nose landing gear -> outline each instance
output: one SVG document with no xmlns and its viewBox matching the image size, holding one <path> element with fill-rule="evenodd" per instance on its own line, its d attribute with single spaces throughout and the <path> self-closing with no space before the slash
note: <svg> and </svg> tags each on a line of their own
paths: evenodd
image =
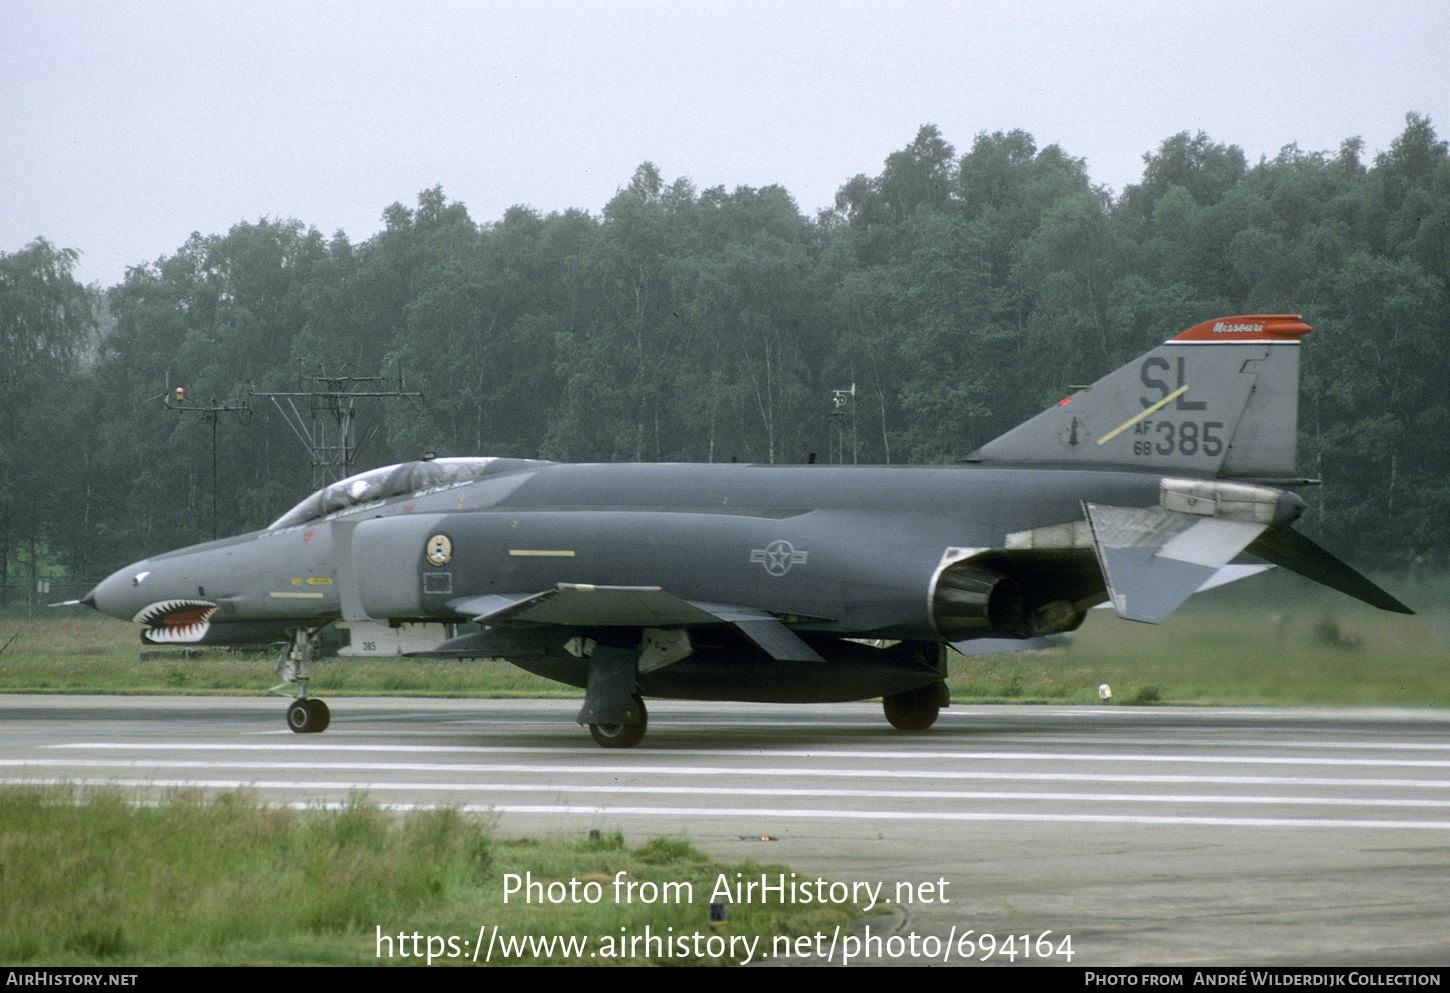
<svg viewBox="0 0 1450 993">
<path fill-rule="evenodd" d="M 278 659 L 275 671 L 282 681 L 268 691 L 284 695 L 295 693 L 295 698 L 285 710 L 286 725 L 295 733 L 317 733 L 326 729 L 330 722 L 330 710 L 324 701 L 307 697 L 307 688 L 310 677 L 309 664 L 312 652 L 312 638 L 318 629 L 302 628 L 290 632 L 291 640 Z"/>
<path fill-rule="evenodd" d="M 323 700 L 309 699 L 295 699 L 286 709 L 286 720 L 290 729 L 297 733 L 316 733 L 325 730 L 330 722 L 330 710 Z"/>
</svg>

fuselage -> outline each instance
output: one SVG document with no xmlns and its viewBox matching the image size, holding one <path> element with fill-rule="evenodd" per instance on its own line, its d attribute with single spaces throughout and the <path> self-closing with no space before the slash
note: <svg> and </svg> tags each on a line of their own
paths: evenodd
<svg viewBox="0 0 1450 993">
<path fill-rule="evenodd" d="M 460 619 L 452 604 L 468 596 L 535 593 L 560 583 L 660 587 L 683 599 L 767 610 L 800 628 L 847 636 L 935 638 L 927 590 L 948 549 L 1001 549 L 1008 535 L 1081 520 L 1084 499 L 1129 507 L 1153 505 L 1159 498 L 1161 476 L 1151 473 L 1026 468 L 777 466 L 726 464 L 570 464 L 500 459 L 478 461 L 477 474 L 341 506 L 314 496 L 267 529 L 158 555 L 121 569 L 98 585 L 87 600 L 104 613 L 143 623 L 151 640 L 185 640 L 191 623 L 210 625 L 206 642 L 274 640 L 291 627 L 321 625 L 338 618 L 383 620 Z"/>
</svg>

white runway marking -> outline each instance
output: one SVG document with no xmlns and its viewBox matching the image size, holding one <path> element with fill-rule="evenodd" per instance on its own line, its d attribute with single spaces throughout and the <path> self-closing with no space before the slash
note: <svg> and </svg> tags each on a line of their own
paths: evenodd
<svg viewBox="0 0 1450 993">
<path fill-rule="evenodd" d="M 451 804 L 384 803 L 383 808 L 400 811 L 435 809 L 443 805 L 471 813 L 676 817 L 718 817 L 785 820 L 798 819 L 1074 823 L 1139 825 L 1392 830 L 1450 830 L 1450 821 L 1416 821 L 1093 814 L 1089 813 L 1064 814 L 1023 812 L 927 811 L 811 808 L 682 807 L 668 806 L 553 804 Z M 372 791 L 392 789 L 425 790 L 515 791 L 524 790 L 560 792 L 560 786 L 471 786 L 460 784 L 308 783 L 284 781 L 202 780 L 106 780 L 80 781 L 59 779 L 46 781 L 29 780 L 16 782 L 109 786 L 136 788 L 282 789 Z M 340 804 L 302 803 L 298 807 L 335 807 Z M 788 796 L 811 795 L 808 791 L 788 791 Z M 1136 797 L 1124 799 L 1152 801 L 1166 798 Z M 1097 801 L 1103 797 L 1073 797 Z M 1211 803 L 1225 798 L 1204 798 Z M 1275 798 L 1266 798 L 1265 802 L 1282 802 Z M 617 792 L 650 792 L 621 789 Z M 1008 799 L 1023 799 L 1009 794 Z"/>
<path fill-rule="evenodd" d="M 1450 800 L 1420 800 L 1385 798 L 1306 797 L 1270 795 L 1250 796 L 1174 794 L 1109 794 L 1058 792 L 914 790 L 864 790 L 794 787 L 705 787 L 592 784 L 571 787 L 578 793 L 680 796 L 738 796 L 861 799 L 1064 802 L 1194 804 L 1216 803 L 1239 804 L 1450 809 Z M 190 787 L 222 789 L 312 789 L 335 790 L 473 792 L 560 792 L 567 788 L 558 783 L 522 783 L 339 781 L 244 779 L 103 779 L 71 780 L 55 778 L 43 781 L 49 784 L 112 785 L 134 788 L 149 787 L 171 789 Z M 42 782 L 32 779 L 0 779 L 0 786 Z"/>
<path fill-rule="evenodd" d="M 0 769 L 46 771 L 48 783 L 109 784 L 130 789 L 247 789 L 308 798 L 292 802 L 304 807 L 340 804 L 339 795 L 399 796 L 384 803 L 391 810 L 436 806 L 433 796 L 457 796 L 460 810 L 555 816 L 938 821 L 1448 831 L 1450 820 L 1290 816 L 1236 816 L 1175 809 L 1254 806 L 1301 809 L 1424 812 L 1450 809 L 1450 801 L 1424 794 L 1450 787 L 1450 778 L 1361 776 L 1359 770 L 1433 772 L 1450 767 L 1450 762 L 1405 754 L 1380 759 L 1361 756 L 1376 743 L 1357 742 L 1361 755 L 1271 755 L 1274 748 L 1337 750 L 1341 744 L 1303 741 L 1255 743 L 1257 754 L 1155 754 L 1152 750 L 1112 752 L 844 748 L 686 749 L 621 755 L 562 747 L 380 743 L 313 739 L 271 742 L 64 742 L 42 748 L 43 757 L 0 760 Z M 1330 774 L 1312 776 L 1192 773 L 1184 767 L 1312 767 Z M 615 797 L 681 799 L 688 807 L 584 800 Z M 480 802 L 531 793 L 550 795 L 554 803 Z M 954 789 L 944 784 L 975 782 L 1018 784 L 1021 789 Z M 550 758 L 550 761 L 466 761 L 481 756 Z M 1071 771 L 1084 766 L 1133 766 L 1142 771 Z M 220 751 L 238 758 L 189 758 L 188 753 Z M 1079 790 L 1031 789 L 1051 782 L 1081 786 Z M 746 807 L 725 804 L 747 798 L 778 802 Z M 890 780 L 878 786 L 841 786 L 841 779 L 862 784 Z M 67 772 L 92 774 L 81 780 L 64 780 Z M 1297 795 L 1308 787 L 1334 794 Z M 1185 771 L 1147 772 L 1152 765 Z M 95 778 L 110 769 L 124 778 Z M 1176 787 L 1172 793 L 1151 792 L 1157 786 Z M 1262 793 L 1232 792 L 1226 789 L 1261 789 Z M 1145 812 L 1121 812 L 1132 805 Z"/>
<path fill-rule="evenodd" d="M 976 751 L 909 751 L 842 748 L 824 749 L 671 749 L 663 754 L 642 750 L 633 754 L 725 758 L 795 757 L 828 760 L 857 759 L 931 761 L 1131 762 L 1177 764 L 1341 765 L 1339 766 L 1450 768 L 1450 759 L 1358 758 L 1320 758 L 1303 756 L 1165 755 L 1134 753 L 1075 753 L 1058 751 L 1055 742 L 1043 741 L 1046 751 L 1028 752 Z M 267 743 L 228 743 L 227 751 L 275 751 L 344 752 L 406 754 L 477 754 L 495 752 L 538 754 L 597 755 L 601 753 L 575 748 L 481 745 L 477 746 L 391 745 L 308 741 Z M 207 743 L 160 742 L 77 742 L 47 746 L 55 749 L 157 751 L 213 750 L 214 745 Z M 1318 743 L 1283 744 L 1276 747 L 1312 747 L 1327 751 L 1343 748 L 1392 748 L 1396 745 Z M 1416 745 L 1403 747 L 1444 749 L 1450 746 Z M 1266 743 L 1247 743 L 1262 749 Z M 1212 748 L 1229 747 L 1214 742 Z"/>
<path fill-rule="evenodd" d="M 1179 774 L 1031 772 L 951 769 L 912 769 L 863 767 L 831 768 L 748 766 L 720 766 L 600 765 L 581 764 L 499 763 L 356 762 L 279 760 L 249 762 L 216 760 L 66 759 L 40 759 L 0 760 L 0 768 L 219 769 L 373 771 L 474 774 L 520 773 L 527 774 L 705 777 L 785 777 L 926 779 L 931 780 L 995 780 L 1045 782 L 1312 786 L 1399 787 L 1437 789 L 1450 788 L 1450 780 L 1323 777 L 1184 775 Z M 1052 761 L 1057 756 L 1038 756 L 1040 761 Z"/>
</svg>

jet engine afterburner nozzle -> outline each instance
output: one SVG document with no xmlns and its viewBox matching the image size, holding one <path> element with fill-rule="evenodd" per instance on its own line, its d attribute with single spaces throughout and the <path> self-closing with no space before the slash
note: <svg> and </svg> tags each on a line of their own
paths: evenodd
<svg viewBox="0 0 1450 993">
<path fill-rule="evenodd" d="M 932 622 L 941 636 L 949 642 L 990 635 L 1001 637 L 1026 637 L 1029 630 L 1024 597 L 1016 580 L 988 569 L 959 562 L 942 570 L 936 578 L 931 595 Z"/>
</svg>

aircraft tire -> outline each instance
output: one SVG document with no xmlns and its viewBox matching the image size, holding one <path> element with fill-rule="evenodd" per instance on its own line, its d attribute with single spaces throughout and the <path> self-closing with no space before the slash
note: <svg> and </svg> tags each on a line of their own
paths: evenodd
<svg viewBox="0 0 1450 993">
<path fill-rule="evenodd" d="M 308 698 L 307 705 L 312 710 L 316 723 L 315 732 L 321 732 L 327 729 L 330 723 L 330 707 L 322 700 Z"/>
<path fill-rule="evenodd" d="M 639 707 L 641 720 L 639 724 L 589 724 L 590 734 L 598 745 L 605 748 L 630 748 L 639 744 L 644 737 L 647 729 L 648 714 L 643 700 L 637 694 L 634 698 Z"/>
<path fill-rule="evenodd" d="M 936 683 L 917 689 L 883 697 L 883 710 L 888 721 L 895 729 L 911 732 L 928 730 L 939 717 L 942 688 Z"/>
<path fill-rule="evenodd" d="M 296 733 L 315 733 L 323 731 L 330 724 L 330 709 L 323 701 L 314 699 L 297 699 L 288 706 L 286 713 L 286 720 L 289 728 Z"/>
</svg>

